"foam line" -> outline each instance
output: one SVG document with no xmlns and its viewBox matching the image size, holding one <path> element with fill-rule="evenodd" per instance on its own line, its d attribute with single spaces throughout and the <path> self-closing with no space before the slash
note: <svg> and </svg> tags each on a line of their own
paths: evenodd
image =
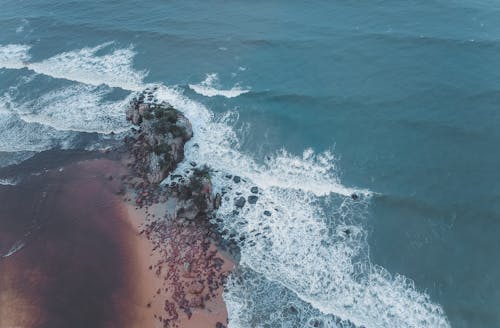
<svg viewBox="0 0 500 328">
<path fill-rule="evenodd" d="M 184 113 L 193 124 L 194 138 L 186 146 L 186 161 L 179 166 L 176 173 L 180 174 L 189 168 L 188 162 L 192 161 L 213 167 L 212 180 L 217 191 L 225 193 L 224 203 L 218 211 L 218 218 L 222 220 L 221 228 L 233 232 L 241 247 L 241 264 L 294 292 L 298 297 L 326 315 L 334 315 L 358 325 L 369 327 L 450 327 L 441 307 L 431 301 L 426 294 L 418 291 L 411 281 L 399 275 L 392 276 L 386 270 L 371 263 L 365 227 L 368 208 L 372 193 L 368 190 L 345 187 L 341 184 L 333 155 L 329 153 L 316 154 L 311 150 L 306 150 L 302 156 L 295 156 L 283 151 L 277 153 L 264 164 L 258 164 L 249 156 L 240 151 L 238 138 L 230 123 L 235 115 L 227 114 L 218 118 L 204 106 L 183 96 L 179 90 L 159 85 L 155 93 L 158 98 L 169 102 Z M 242 209 L 235 209 L 234 198 L 251 196 L 250 187 L 259 187 L 258 201 L 254 204 L 248 204 Z M 242 180 L 238 183 L 233 182 L 228 176 L 239 175 Z M 330 212 L 326 212 L 321 203 L 329 203 Z M 360 197 L 355 201 L 349 196 L 354 192 Z M 229 308 L 237 309 L 241 305 L 229 304 Z"/>
<path fill-rule="evenodd" d="M 19 45 L 11 44 L 4 46 L 0 46 L 0 68 L 17 69 L 26 68 L 51 77 L 65 79 L 89 85 L 98 86 L 104 84 L 112 87 L 116 87 L 132 91 L 138 91 L 142 89 L 142 84 L 143 78 L 147 75 L 147 71 L 137 71 L 132 68 L 132 61 L 135 53 L 131 48 L 117 49 L 108 54 L 101 55 L 97 55 L 98 51 L 111 45 L 111 43 L 107 43 L 94 47 L 89 47 L 77 50 L 62 53 L 42 61 L 38 62 L 28 62 L 30 57 L 28 53 L 31 47 L 25 45 Z"/>
<path fill-rule="evenodd" d="M 36 123 L 53 128 L 60 131 L 64 131 L 85 132 L 90 133 L 95 132 L 103 134 L 118 133 L 126 131 L 130 128 L 130 124 L 125 120 L 124 113 L 124 108 L 129 102 L 129 98 L 115 102 L 103 102 L 102 99 L 109 90 L 83 85 L 77 85 L 59 89 L 57 89 L 46 94 L 32 102 L 25 103 L 19 106 L 16 112 L 25 123 Z"/>
<path fill-rule="evenodd" d="M 198 84 L 189 84 L 189 87 L 197 93 L 204 96 L 208 97 L 221 96 L 228 98 L 232 98 L 240 96 L 242 94 L 249 92 L 250 90 L 243 89 L 238 85 L 236 85 L 230 89 L 218 89 L 219 81 L 218 75 L 216 73 L 208 74 L 205 80 Z"/>
<path fill-rule="evenodd" d="M 6 178 L 8 179 L 0 179 L 0 185 L 10 185 L 12 186 L 17 184 L 19 182 L 15 179 L 11 178 Z"/>
</svg>

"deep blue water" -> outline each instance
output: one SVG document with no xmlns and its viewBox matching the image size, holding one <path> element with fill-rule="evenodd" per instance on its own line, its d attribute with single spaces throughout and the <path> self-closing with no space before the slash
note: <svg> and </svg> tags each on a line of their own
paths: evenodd
<svg viewBox="0 0 500 328">
<path fill-rule="evenodd" d="M 145 83 L 162 83 L 219 117 L 230 111 L 232 119 L 224 124 L 234 130 L 240 145 L 238 152 L 260 165 L 283 149 L 302 159 L 302 152 L 310 147 L 317 155 L 329 150 L 335 158 L 331 175 L 347 188 L 369 190 L 371 196 L 352 217 L 334 212 L 344 200 L 333 187 L 329 196 L 314 194 L 328 209 L 315 218 L 335 230 L 337 225 L 362 226 L 366 261 L 412 279 L 418 293 L 428 293 L 431 303 L 441 305 L 444 317 L 452 327 L 500 327 L 500 262 L 496 254 L 500 249 L 500 156 L 498 149 L 500 138 L 500 4 L 495 1 L 319 1 L 300 2 L 234 1 L 19 1 L 1 0 L 0 15 L 0 164 L 4 166 L 30 156 L 35 152 L 55 148 L 95 148 L 106 144 L 107 133 L 127 127 L 122 117 L 126 97 Z M 318 306 L 342 294 L 319 295 L 312 291 L 302 293 L 295 279 L 281 281 L 250 260 L 243 266 L 244 278 L 281 296 L 238 293 L 253 301 L 241 307 L 250 318 L 241 320 L 243 326 L 304 326 L 311 318 L 332 316 L 368 327 L 368 319 L 341 305 Z M 285 308 L 276 299 L 282 297 L 303 307 L 305 318 L 282 317 L 274 315 Z M 398 320 L 374 322 L 372 325 L 433 327 L 430 323 L 411 324 L 409 308 Z M 200 86 L 215 93 L 233 90 L 230 94 L 213 96 L 188 85 Z M 280 191 L 271 186 L 268 194 L 300 189 L 300 183 Z M 359 304 L 360 311 L 376 317 L 380 307 L 365 309 Z M 80 49 L 104 45 L 85 56 Z M 301 183 L 315 185 L 319 182 L 315 179 Z M 248 255 L 264 251 L 248 249 Z M 59 55 L 73 51 L 74 57 Z"/>
</svg>

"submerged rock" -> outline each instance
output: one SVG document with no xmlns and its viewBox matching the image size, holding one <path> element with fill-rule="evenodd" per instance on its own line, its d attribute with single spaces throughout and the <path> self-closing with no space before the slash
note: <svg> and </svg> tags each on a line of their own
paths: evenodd
<svg viewBox="0 0 500 328">
<path fill-rule="evenodd" d="M 255 194 L 257 194 L 259 191 L 258 187 L 255 186 L 251 188 L 250 191 Z"/>
<path fill-rule="evenodd" d="M 221 206 L 222 200 L 221 194 L 217 193 L 214 200 L 214 208 L 217 209 Z"/>
<path fill-rule="evenodd" d="M 256 204 L 257 200 L 258 200 L 258 196 L 252 195 L 253 196 L 248 196 L 248 198 L 247 199 L 250 204 Z"/>
<path fill-rule="evenodd" d="M 240 197 L 236 199 L 235 198 L 235 203 L 234 203 L 236 207 L 240 208 L 244 207 L 244 206 L 246 202 L 245 198 L 244 197 Z"/>
</svg>

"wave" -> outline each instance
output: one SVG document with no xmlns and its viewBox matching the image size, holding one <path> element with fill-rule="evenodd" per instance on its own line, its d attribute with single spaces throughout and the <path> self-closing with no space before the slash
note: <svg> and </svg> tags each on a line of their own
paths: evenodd
<svg viewBox="0 0 500 328">
<path fill-rule="evenodd" d="M 250 156 L 240 151 L 238 139 L 231 125 L 235 115 L 230 113 L 217 117 L 205 107 L 183 96 L 179 91 L 161 85 L 155 93 L 158 98 L 169 102 L 184 113 L 193 123 L 194 139 L 187 144 L 186 151 L 187 161 L 177 169 L 178 175 L 188 169 L 190 161 L 206 164 L 213 168 L 212 180 L 217 191 L 225 194 L 225 200 L 218 212 L 221 228 L 235 234 L 241 250 L 241 264 L 294 292 L 300 298 L 325 314 L 331 314 L 359 325 L 370 327 L 448 327 L 449 323 L 440 306 L 430 301 L 428 295 L 418 292 L 411 281 L 400 275 L 391 276 L 385 269 L 370 263 L 366 231 L 364 227 L 372 193 L 368 190 L 346 187 L 339 181 L 334 157 L 330 153 L 316 154 L 307 149 L 302 156 L 295 156 L 283 151 L 274 154 L 263 164 L 259 164 Z M 252 187 L 258 187 L 258 202 L 235 211 L 233 199 L 250 196 Z M 234 294 L 228 289 L 228 308 L 252 311 L 245 303 L 232 304 Z M 234 323 L 241 313 L 235 310 L 229 316 Z M 227 178 L 236 175 L 241 176 L 241 181 L 236 183 Z M 356 201 L 349 196 L 354 193 L 360 196 Z M 325 210 L 321 203 L 328 203 L 330 210 Z"/>
<path fill-rule="evenodd" d="M 17 179 L 11 178 L 7 178 L 1 179 L 0 177 L 0 185 L 5 185 L 12 186 L 17 185 L 18 181 Z"/>
<path fill-rule="evenodd" d="M 12 45 L 0 46 L 0 68 L 16 69 L 25 68 L 32 70 L 38 73 L 57 78 L 69 80 L 89 85 L 98 86 L 103 84 L 113 87 L 129 90 L 137 91 L 141 90 L 142 82 L 148 72 L 135 70 L 130 66 L 135 53 L 131 48 L 117 49 L 108 54 L 98 55 L 97 52 L 113 44 L 110 42 L 92 48 L 88 47 L 73 51 L 65 52 L 39 62 L 28 62 L 30 46 L 24 45 Z"/>
<path fill-rule="evenodd" d="M 108 91 L 102 88 L 82 85 L 76 85 L 51 91 L 32 101 L 20 102 L 15 101 L 8 93 L 0 98 L 0 151 L 9 153 L 6 163 L 2 160 L 2 166 L 17 163 L 30 157 L 35 153 L 55 148 L 68 149 L 76 147 L 93 148 L 93 145 L 99 145 L 111 137 L 111 133 L 121 133 L 129 129 L 129 125 L 124 116 L 124 109 L 129 100 L 128 98 L 114 102 L 103 102 L 102 98 Z M 84 137 L 85 134 L 97 134 L 90 138 Z M 16 156 L 21 153 L 25 156 Z"/>
<path fill-rule="evenodd" d="M 241 88 L 238 84 L 232 88 L 225 90 L 216 88 L 219 83 L 219 79 L 216 73 L 207 74 L 206 79 L 199 84 L 189 84 L 189 87 L 197 93 L 204 96 L 208 97 L 221 96 L 228 98 L 232 98 L 237 97 L 241 95 L 250 91 L 251 90 L 246 90 Z"/>
<path fill-rule="evenodd" d="M 86 85 L 75 85 L 68 87 L 54 90 L 44 95 L 32 102 L 28 102 L 18 106 L 16 112 L 23 121 L 27 123 L 36 123 L 56 129 L 55 130 L 106 134 L 126 132 L 130 127 L 124 116 L 124 109 L 131 99 L 127 98 L 116 102 L 105 102 L 101 99 L 110 91 L 105 89 Z"/>
<path fill-rule="evenodd" d="M 129 101 L 129 97 L 118 101 L 104 101 L 105 97 L 112 91 L 112 87 L 118 85 L 127 90 L 131 85 L 138 89 L 138 84 L 142 79 L 141 72 L 133 72 L 131 66 L 133 54 L 129 49 L 119 49 L 107 55 L 98 55 L 96 51 L 103 50 L 112 43 L 108 43 L 92 48 L 88 48 L 60 54 L 38 63 L 27 63 L 30 47 L 25 45 L 8 45 L 0 47 L 0 67 L 12 69 L 28 68 L 36 72 L 18 78 L 18 85 L 9 87 L 9 91 L 0 97 L 0 151 L 9 153 L 30 152 L 39 152 L 54 148 L 69 149 L 75 147 L 92 147 L 92 143 L 99 145 L 109 134 L 126 132 L 130 126 L 124 116 L 124 110 Z M 42 76 L 77 81 L 74 85 L 49 91 L 33 100 L 24 100 L 27 96 L 19 91 L 21 87 L 29 86 L 35 76 Z M 99 135 L 82 143 L 81 133 L 95 134 Z M 89 81 L 89 76 L 93 76 L 93 80 Z"/>
<path fill-rule="evenodd" d="M 6 258 L 13 255 L 19 251 L 25 246 L 25 242 L 21 240 L 19 240 L 13 244 L 9 250 L 8 250 L 3 254 L 0 253 L 0 259 L 5 258 Z"/>
<path fill-rule="evenodd" d="M 54 130 L 50 127 L 34 123 L 28 123 L 21 120 L 15 115 L 13 115 L 12 109 L 16 106 L 12 99 L 7 95 L 0 98 L 1 107 L 0 116 L 0 152 L 37 152 L 57 147 L 64 147 L 69 145 L 72 141 L 74 136 L 61 131 Z"/>
<path fill-rule="evenodd" d="M 370 261 L 366 225 L 372 192 L 365 189 L 344 186 L 340 180 L 335 158 L 330 152 L 317 154 L 309 149 L 299 156 L 283 150 L 270 155 L 266 160 L 259 162 L 241 150 L 239 140 L 233 126 L 238 117 L 237 113 L 230 112 L 217 116 L 203 105 L 184 96 L 182 90 L 158 84 L 154 92 L 157 99 L 168 102 L 185 114 L 193 125 L 194 137 L 185 147 L 186 161 L 180 164 L 175 173 L 182 174 L 191 167 L 190 162 L 209 165 L 213 170 L 211 175 L 215 190 L 225 196 L 214 223 L 220 224 L 220 229 L 230 231 L 241 248 L 241 266 L 265 278 L 260 282 L 249 279 L 232 279 L 224 296 L 228 307 L 231 327 L 264 326 L 266 322 L 246 321 L 244 313 L 255 311 L 255 306 L 238 296 L 238 288 L 257 291 L 251 284 L 272 283 L 285 289 L 324 316 L 335 316 L 359 326 L 372 327 L 450 327 L 441 307 L 430 300 L 428 295 L 417 290 L 412 281 L 400 275 L 392 275 Z M 129 49 L 119 49 L 108 55 L 98 55 L 98 51 L 109 44 L 56 55 L 42 62 L 24 65 L 37 72 L 94 86 L 101 84 L 134 91 L 149 87 L 141 81 L 146 73 L 132 70 L 133 52 Z M 216 76 L 208 76 L 199 92 L 230 97 L 237 93 L 223 94 L 213 87 Z M 254 196 L 242 209 L 235 209 L 234 202 L 235 198 Z M 55 111 L 64 116 L 64 112 L 56 108 L 37 111 L 45 118 Z M 9 63 L 12 67 L 23 54 L 10 55 Z M 325 325 L 333 327 L 344 325 L 333 321 L 324 321 Z M 50 128 L 54 139 L 61 138 L 60 131 Z M 83 125 L 89 125 L 92 115 L 99 115 L 93 110 Z M 51 105 L 53 98 L 58 95 L 49 95 L 46 102 Z M 61 99 L 60 103 L 71 107 L 72 102 L 66 103 Z M 74 92 L 75 97 L 89 93 Z M 28 125 L 46 127 L 36 122 Z M 4 68 L 8 60 L 0 61 Z M 84 105 L 80 111 L 89 110 Z M 112 121 L 111 127 L 120 123 Z M 14 129 L 17 134 L 25 131 Z M 241 180 L 233 179 L 236 174 Z"/>
</svg>

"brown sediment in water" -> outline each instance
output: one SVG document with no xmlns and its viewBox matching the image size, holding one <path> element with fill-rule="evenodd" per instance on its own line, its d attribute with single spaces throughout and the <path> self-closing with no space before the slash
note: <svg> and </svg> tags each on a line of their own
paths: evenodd
<svg viewBox="0 0 500 328">
<path fill-rule="evenodd" d="M 128 197 L 120 193 L 122 187 L 119 177 L 126 172 L 119 162 L 103 159 L 81 162 L 25 179 L 21 185 L 0 187 L 0 253 L 5 254 L 8 249 L 19 240 L 26 241 L 26 246 L 14 254 L 0 260 L 0 328 L 13 327 L 164 327 L 165 301 L 176 303 L 173 293 L 165 292 L 165 288 L 187 288 L 185 280 L 170 280 L 156 271 L 159 262 L 164 261 L 172 267 L 171 272 L 184 272 L 184 263 L 167 261 L 160 249 L 168 250 L 174 246 L 167 243 L 164 248 L 158 247 L 154 240 L 141 233 L 145 216 L 155 211 L 162 212 L 161 204 L 149 209 L 148 214 L 144 210 L 136 209 L 122 200 Z M 182 313 L 175 323 L 176 327 L 214 327 L 217 322 L 227 323 L 227 314 L 221 297 L 222 285 L 212 291 L 213 297 L 201 306 L 193 308 L 191 319 Z M 182 226 L 176 233 L 185 238 L 198 238 L 198 234 Z M 233 264 L 224 258 L 224 266 L 219 272 L 227 272 Z M 212 258 L 222 258 L 213 245 L 207 247 L 215 252 Z M 202 263 L 206 253 L 193 253 Z M 182 253 L 189 248 L 182 243 L 174 247 L 186 247 Z"/>
</svg>

